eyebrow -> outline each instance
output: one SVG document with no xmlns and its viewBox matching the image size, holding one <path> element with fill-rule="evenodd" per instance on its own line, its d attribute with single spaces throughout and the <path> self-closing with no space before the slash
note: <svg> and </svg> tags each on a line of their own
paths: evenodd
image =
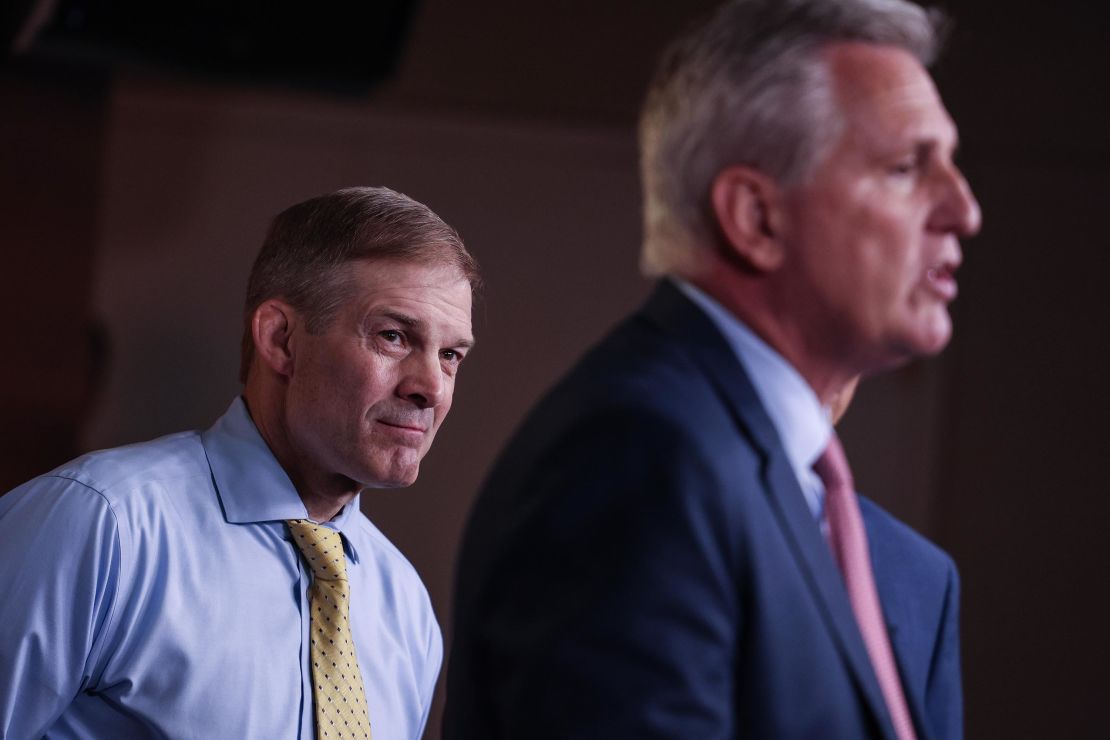
<svg viewBox="0 0 1110 740">
<path fill-rule="evenodd" d="M 421 320 L 406 314 L 394 311 L 385 311 L 381 314 L 407 328 L 415 328 L 420 329 L 425 327 L 426 323 Z M 449 343 L 449 346 L 470 349 L 476 344 L 474 338 L 460 338 L 459 340 Z"/>
<path fill-rule="evenodd" d="M 959 130 L 954 122 L 950 117 L 947 121 L 947 127 L 951 134 L 950 138 L 943 135 L 926 135 L 919 137 L 918 141 L 922 143 L 930 143 L 936 148 L 943 149 L 947 146 L 948 153 L 954 157 L 956 153 L 960 150 L 961 140 Z"/>
</svg>

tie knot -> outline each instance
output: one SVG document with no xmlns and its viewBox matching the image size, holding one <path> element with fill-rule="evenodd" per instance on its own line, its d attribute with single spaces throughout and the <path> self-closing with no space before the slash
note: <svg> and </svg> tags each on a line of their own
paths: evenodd
<svg viewBox="0 0 1110 740">
<path fill-rule="evenodd" d="M 341 535 L 336 531 L 304 519 L 286 520 L 286 522 L 294 541 L 312 570 L 314 578 L 324 580 L 346 580 L 346 564 Z"/>
<path fill-rule="evenodd" d="M 837 490 L 855 490 L 850 469 L 842 446 L 837 436 L 833 433 L 825 450 L 813 465 L 813 469 L 821 479 L 828 493 Z"/>
</svg>

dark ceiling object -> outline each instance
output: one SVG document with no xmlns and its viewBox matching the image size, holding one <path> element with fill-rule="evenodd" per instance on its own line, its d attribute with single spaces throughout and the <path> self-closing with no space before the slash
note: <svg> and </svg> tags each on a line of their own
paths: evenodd
<svg viewBox="0 0 1110 740">
<path fill-rule="evenodd" d="M 0 57 L 9 55 L 18 51 L 20 46 L 31 38 L 36 30 L 36 17 L 47 17 L 50 12 L 50 0 L 10 0 L 0 4 L 0 41 L 3 45 L 3 51 Z"/>
<path fill-rule="evenodd" d="M 60 0 L 48 24 L 39 32 L 27 56 L 112 66 L 134 65 L 258 84 L 276 84 L 328 89 L 343 92 L 364 92 L 389 76 L 395 69 L 417 0 L 188 0 L 164 3 L 148 0 Z"/>
</svg>

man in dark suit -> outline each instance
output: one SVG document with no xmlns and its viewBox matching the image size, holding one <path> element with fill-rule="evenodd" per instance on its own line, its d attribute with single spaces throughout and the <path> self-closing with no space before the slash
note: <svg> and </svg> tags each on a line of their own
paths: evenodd
<svg viewBox="0 0 1110 740">
<path fill-rule="evenodd" d="M 735 0 L 670 47 L 652 85 L 641 119 L 646 271 L 664 277 L 644 307 L 603 340 L 535 409 L 496 465 L 475 507 L 465 536 L 459 566 L 445 728 L 447 740 L 466 738 L 774 738 L 956 738 L 962 735 L 956 572 L 947 555 L 853 491 L 828 410 L 851 380 L 942 349 L 952 333 L 947 304 L 955 297 L 961 238 L 979 230 L 979 208 L 953 159 L 957 133 L 925 69 L 935 52 L 934 16 L 902 0 Z"/>
</svg>

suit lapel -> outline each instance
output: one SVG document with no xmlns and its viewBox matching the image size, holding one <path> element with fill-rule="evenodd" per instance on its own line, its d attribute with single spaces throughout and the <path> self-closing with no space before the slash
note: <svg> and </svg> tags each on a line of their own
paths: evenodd
<svg viewBox="0 0 1110 740">
<path fill-rule="evenodd" d="M 917 686 L 912 679 L 913 674 L 912 667 L 914 655 L 913 646 L 907 643 L 906 635 L 900 628 L 903 615 L 898 603 L 883 598 L 883 591 L 880 587 L 879 592 L 883 615 L 896 665 L 898 669 L 904 696 L 919 738 L 925 738 L 929 733 L 922 729 L 926 726 L 924 699 L 917 690 Z M 872 560 L 875 564 L 874 548 L 871 549 Z M 876 581 L 878 582 L 880 578 L 876 565 Z"/>
<path fill-rule="evenodd" d="M 923 690 L 913 677 L 926 674 L 929 667 L 920 665 L 921 653 L 911 642 L 912 631 L 904 631 L 901 627 L 907 620 L 905 599 L 898 597 L 897 573 L 889 568 L 884 558 L 880 540 L 883 531 L 877 527 L 872 509 L 873 505 L 861 500 L 861 510 L 868 537 L 870 555 L 877 588 L 882 606 L 884 620 L 898 668 L 905 697 L 919 737 L 927 737 L 925 708 Z"/>
<path fill-rule="evenodd" d="M 778 436 L 741 364 L 711 321 L 669 282 L 664 281 L 657 288 L 642 311 L 649 320 L 663 328 L 671 338 L 689 350 L 731 410 L 741 430 L 763 456 L 765 488 L 772 508 L 833 637 L 848 665 L 861 692 L 887 737 L 893 738 L 890 719 L 838 570 L 803 495 Z"/>
</svg>

